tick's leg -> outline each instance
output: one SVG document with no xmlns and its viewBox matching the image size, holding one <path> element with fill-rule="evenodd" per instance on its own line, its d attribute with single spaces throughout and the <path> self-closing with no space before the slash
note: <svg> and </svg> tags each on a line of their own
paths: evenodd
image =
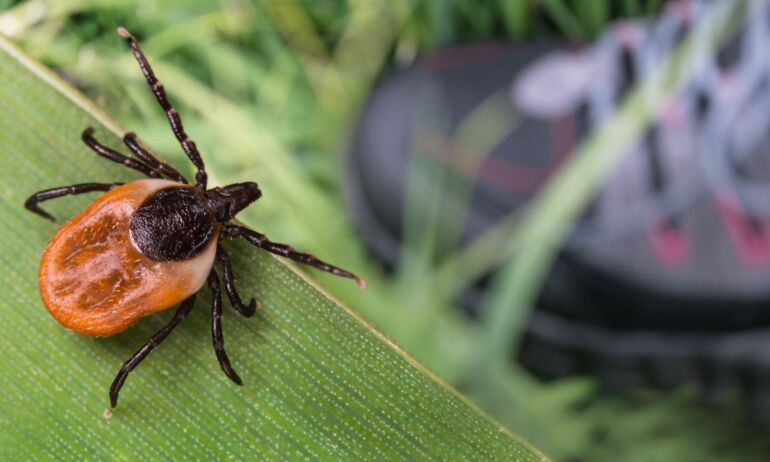
<svg viewBox="0 0 770 462">
<path fill-rule="evenodd" d="M 26 200 L 24 206 L 30 211 L 52 221 L 55 221 L 54 217 L 44 210 L 38 207 L 37 203 L 68 195 L 74 195 L 88 192 L 101 191 L 108 191 L 124 183 L 101 184 L 103 183 L 85 183 L 74 185 L 64 186 L 43 190 L 35 193 Z"/>
<path fill-rule="evenodd" d="M 221 231 L 228 237 L 241 237 L 252 244 L 272 253 L 286 257 L 335 275 L 355 280 L 360 288 L 365 289 L 368 283 L 365 280 L 348 271 L 329 264 L 308 253 L 298 252 L 289 245 L 271 242 L 265 235 L 239 225 L 225 225 Z"/>
<path fill-rule="evenodd" d="M 205 189 L 207 184 L 207 176 L 203 162 L 194 141 L 190 140 L 184 129 L 180 115 L 173 107 L 169 101 L 163 86 L 156 77 L 148 61 L 144 55 L 135 37 L 122 27 L 119 27 L 116 32 L 127 41 L 131 48 L 134 56 L 137 61 L 142 72 L 156 99 L 166 114 L 170 124 L 172 131 L 190 160 L 197 169 L 196 176 L 196 185 Z"/>
<path fill-rule="evenodd" d="M 208 278 L 208 284 L 212 294 L 212 317 L 211 315 L 213 345 L 217 359 L 221 368 L 225 375 L 235 383 L 239 385 L 243 384 L 242 380 L 232 368 L 228 357 L 224 348 L 224 342 L 221 323 L 222 309 L 222 305 L 221 294 L 217 272 L 212 269 Z"/>
<path fill-rule="evenodd" d="M 250 317 L 254 315 L 257 307 L 256 300 L 252 297 L 247 305 L 244 304 L 237 292 L 234 281 L 234 276 L 229 256 L 225 249 L 219 244 L 217 248 L 216 258 L 220 261 L 223 269 L 223 277 L 225 289 L 231 304 L 233 308 L 245 317 Z"/>
<path fill-rule="evenodd" d="M 193 308 L 196 295 L 192 295 L 181 303 L 171 320 L 157 332 L 138 350 L 133 354 L 131 358 L 124 363 L 110 387 L 110 401 L 113 408 L 117 405 L 118 397 L 120 391 L 129 373 L 139 365 L 153 349 L 159 345 L 190 312 Z"/>
<path fill-rule="evenodd" d="M 140 145 L 136 133 L 130 132 L 123 136 L 124 143 L 139 160 L 146 164 L 159 173 L 175 181 L 186 184 L 189 182 L 187 180 L 183 175 L 170 165 L 161 161 Z"/>
<path fill-rule="evenodd" d="M 93 136 L 94 131 L 93 127 L 87 127 L 82 133 L 81 138 L 84 143 L 91 149 L 99 155 L 107 159 L 123 165 L 127 167 L 138 171 L 152 178 L 161 178 L 160 174 L 156 172 L 148 166 L 134 159 L 129 158 L 106 146 L 99 143 Z"/>
</svg>

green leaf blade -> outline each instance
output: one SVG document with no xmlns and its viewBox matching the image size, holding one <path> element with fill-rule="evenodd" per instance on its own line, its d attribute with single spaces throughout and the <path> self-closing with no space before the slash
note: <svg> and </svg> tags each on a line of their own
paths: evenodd
<svg viewBox="0 0 770 462">
<path fill-rule="evenodd" d="M 546 460 L 543 456 L 484 415 L 349 310 L 287 264 L 242 242 L 229 244 L 241 293 L 258 299 L 264 308 L 253 318 L 244 320 L 226 306 L 224 329 L 227 352 L 246 385 L 237 388 L 221 374 L 211 349 L 208 291 L 204 291 L 190 317 L 128 378 L 118 407 L 109 419 L 102 416 L 108 405 L 107 388 L 121 363 L 170 317 L 170 312 L 146 318 L 124 333 L 110 338 L 86 338 L 66 331 L 51 318 L 40 301 L 37 286 L 37 266 L 41 252 L 57 227 L 24 210 L 22 203 L 29 194 L 41 189 L 80 182 L 125 181 L 138 178 L 131 172 L 97 157 L 80 144 L 80 131 L 93 124 L 101 141 L 118 148 L 120 128 L 80 95 L 0 37 L 0 211 L 4 225 L 0 229 L 3 298 L 1 334 L 3 341 L 0 375 L 0 458 L 127 460 L 229 459 L 272 460 Z M 84 208 L 97 195 L 91 194 L 46 202 L 45 207 L 63 221 Z"/>
</svg>

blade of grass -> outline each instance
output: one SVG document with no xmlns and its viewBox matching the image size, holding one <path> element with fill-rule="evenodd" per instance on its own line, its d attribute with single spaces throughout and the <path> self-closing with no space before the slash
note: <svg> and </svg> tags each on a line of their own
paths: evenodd
<svg viewBox="0 0 770 462">
<path fill-rule="evenodd" d="M 565 36 L 573 40 L 579 40 L 586 39 L 588 35 L 586 30 L 580 22 L 562 0 L 539 0 L 539 5 L 545 10 L 558 26 Z"/>
<path fill-rule="evenodd" d="M 512 38 L 519 39 L 525 37 L 528 32 L 531 28 L 531 24 L 533 20 L 532 7 L 530 1 L 516 1 L 498 0 L 498 5 L 502 14 L 507 34 Z"/>
<path fill-rule="evenodd" d="M 241 292 L 255 295 L 265 307 L 255 319 L 233 321 L 229 312 L 225 320 L 229 353 L 247 386 L 235 387 L 222 377 L 211 352 L 206 311 L 208 296 L 200 297 L 198 309 L 128 380 L 120 406 L 109 419 L 102 417 L 106 404 L 106 389 L 118 365 L 165 320 L 164 314 L 146 319 L 124 334 L 105 339 L 85 338 L 65 331 L 45 311 L 37 294 L 36 261 L 56 227 L 24 211 L 21 204 L 30 193 L 41 188 L 84 181 L 130 180 L 128 172 L 91 154 L 79 142 L 78 134 L 86 125 L 94 125 L 104 142 L 118 147 L 121 128 L 71 88 L 22 53 L 8 41 L 0 37 L 0 153 L 4 164 L 0 172 L 0 211 L 4 217 L 0 232 L 0 261 L 6 270 L 0 280 L 5 300 L 0 308 L 4 321 L 0 328 L 5 343 L 0 370 L 0 460 L 41 459 L 153 460 L 162 459 L 222 460 L 226 459 L 395 460 L 428 459 L 546 460 L 541 454 L 500 427 L 307 278 L 279 260 L 239 243 L 232 246 Z M 73 215 L 93 198 L 73 197 L 50 204 L 49 209 L 60 218 Z"/>
<path fill-rule="evenodd" d="M 641 9 L 640 0 L 623 0 L 622 4 L 623 6 L 623 15 L 630 17 L 635 17 L 640 15 Z"/>
<path fill-rule="evenodd" d="M 306 77 L 314 89 L 319 102 L 326 111 L 333 113 L 339 109 L 340 102 L 347 100 L 345 90 L 335 67 L 331 65 L 331 58 L 322 40 L 315 30 L 310 17 L 300 3 L 295 0 L 287 0 L 279 2 L 269 2 L 264 5 L 276 26 L 289 44 L 291 49 L 302 65 Z"/>
<path fill-rule="evenodd" d="M 586 2 L 577 2 L 575 5 L 577 16 L 587 31 L 590 37 L 596 37 L 602 32 L 607 23 L 609 16 L 609 2 L 603 1 L 590 1 Z"/>
</svg>

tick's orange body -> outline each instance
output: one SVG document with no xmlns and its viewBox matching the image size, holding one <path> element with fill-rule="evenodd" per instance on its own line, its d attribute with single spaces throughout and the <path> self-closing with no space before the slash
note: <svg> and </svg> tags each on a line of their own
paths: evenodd
<svg viewBox="0 0 770 462">
<path fill-rule="evenodd" d="M 140 252 L 130 237 L 129 226 L 133 213 L 153 193 L 165 187 L 181 185 L 170 180 L 148 179 L 130 182 L 104 194 L 85 210 L 65 224 L 51 240 L 44 252 L 39 271 L 39 287 L 46 307 L 55 319 L 69 329 L 81 334 L 93 336 L 109 336 L 123 331 L 141 317 L 173 307 L 199 290 L 205 282 L 215 258 L 217 240 L 215 235 L 205 250 L 189 260 L 160 262 L 151 259 Z"/>
<path fill-rule="evenodd" d="M 85 210 L 65 224 L 54 236 L 44 251 L 39 270 L 39 286 L 44 304 L 55 319 L 70 330 L 89 336 L 109 336 L 123 331 L 141 317 L 179 305 L 173 317 L 124 363 L 110 386 L 110 404 L 115 407 L 128 374 L 184 320 L 194 307 L 197 291 L 207 282 L 211 292 L 211 330 L 214 350 L 220 366 L 227 377 L 240 386 L 244 383 L 232 367 L 225 351 L 221 322 L 222 300 L 219 275 L 213 267 L 215 259 L 222 266 L 225 291 L 233 308 L 244 317 L 254 316 L 258 304 L 253 297 L 245 304 L 236 290 L 232 265 L 227 252 L 219 243 L 220 237 L 240 238 L 269 252 L 307 264 L 326 272 L 355 280 L 362 289 L 367 283 L 354 274 L 320 260 L 312 255 L 294 250 L 291 246 L 271 241 L 264 235 L 232 221 L 238 213 L 262 195 L 257 183 L 247 181 L 208 189 L 205 166 L 196 145 L 185 132 L 180 115 L 173 107 L 135 38 L 125 28 L 118 28 L 117 33 L 127 41 L 156 99 L 167 115 L 173 133 L 196 170 L 194 184 L 173 167 L 157 158 L 140 144 L 134 132 L 125 134 L 122 140 L 134 157 L 128 157 L 98 142 L 90 126 L 81 133 L 82 141 L 99 156 L 139 172 L 150 178 L 126 183 L 83 183 L 46 189 L 32 194 L 23 205 L 30 211 L 52 221 L 54 217 L 39 206 L 40 202 L 64 196 L 98 191 L 106 193 Z"/>
</svg>

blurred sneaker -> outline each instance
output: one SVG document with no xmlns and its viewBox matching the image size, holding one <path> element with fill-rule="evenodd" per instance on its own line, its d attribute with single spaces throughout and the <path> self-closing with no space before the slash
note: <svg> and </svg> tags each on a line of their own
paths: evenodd
<svg viewBox="0 0 770 462">
<path fill-rule="evenodd" d="M 765 1 L 751 2 L 744 25 L 693 81 L 669 103 L 646 134 L 626 153 L 569 237 L 550 273 L 531 317 L 520 359 L 534 371 L 549 378 L 592 371 L 611 389 L 624 390 L 651 385 L 667 387 L 698 379 L 710 401 L 719 402 L 741 386 L 760 415 L 770 415 L 770 173 L 770 55 L 763 50 L 770 34 L 770 4 Z M 347 184 L 351 208 L 365 242 L 384 263 L 396 266 L 411 229 L 418 229 L 433 215 L 436 193 L 442 199 L 436 216 L 439 230 L 458 230 L 456 239 L 443 231 L 438 237 L 439 254 L 471 240 L 529 203 L 589 132 L 611 117 L 630 89 L 665 59 L 706 11 L 729 2 L 672 2 L 655 22 L 618 22 L 596 43 L 578 49 L 562 43 L 508 44 L 478 44 L 437 52 L 386 79 L 377 87 L 361 115 L 348 161 Z M 482 283 L 470 291 L 468 309 L 474 311 Z"/>
</svg>

